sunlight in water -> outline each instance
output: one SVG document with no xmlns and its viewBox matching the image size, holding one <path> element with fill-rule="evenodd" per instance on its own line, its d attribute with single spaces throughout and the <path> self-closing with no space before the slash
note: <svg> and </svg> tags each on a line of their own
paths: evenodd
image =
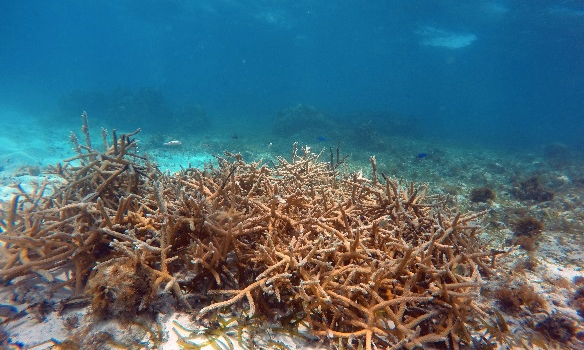
<svg viewBox="0 0 584 350">
<path fill-rule="evenodd" d="M 476 35 L 467 33 L 461 33 L 451 32 L 430 26 L 426 26 L 416 32 L 419 35 L 423 38 L 420 44 L 427 46 L 442 47 L 452 49 L 456 49 L 465 47 L 471 44 L 477 39 Z"/>
</svg>

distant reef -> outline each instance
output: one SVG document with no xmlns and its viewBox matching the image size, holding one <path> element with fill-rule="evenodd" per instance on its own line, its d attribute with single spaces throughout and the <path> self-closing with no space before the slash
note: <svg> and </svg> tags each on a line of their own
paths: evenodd
<svg viewBox="0 0 584 350">
<path fill-rule="evenodd" d="M 136 89 L 120 88 L 109 90 L 76 90 L 63 95 L 58 102 L 57 121 L 69 122 L 74 118 L 78 118 L 80 110 L 88 110 L 103 123 L 122 128 L 134 129 L 139 127 L 149 131 L 166 131 L 179 129 L 186 132 L 194 132 L 208 128 L 212 121 L 206 109 L 197 103 L 175 104 L 169 102 L 162 91 L 158 89 L 145 87 Z"/>
</svg>

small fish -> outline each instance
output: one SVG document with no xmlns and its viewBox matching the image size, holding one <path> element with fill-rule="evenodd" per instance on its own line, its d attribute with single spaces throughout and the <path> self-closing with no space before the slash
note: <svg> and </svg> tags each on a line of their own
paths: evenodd
<svg viewBox="0 0 584 350">
<path fill-rule="evenodd" d="M 317 136 L 316 139 L 317 141 L 322 142 L 327 141 L 327 138 L 323 136 Z"/>
<path fill-rule="evenodd" d="M 419 153 L 416 157 L 416 158 L 421 159 L 426 157 L 429 155 L 426 153 Z"/>
<path fill-rule="evenodd" d="M 166 142 L 162 145 L 167 146 L 178 146 L 182 144 L 181 141 L 175 140 L 171 140 L 173 141 Z"/>
</svg>

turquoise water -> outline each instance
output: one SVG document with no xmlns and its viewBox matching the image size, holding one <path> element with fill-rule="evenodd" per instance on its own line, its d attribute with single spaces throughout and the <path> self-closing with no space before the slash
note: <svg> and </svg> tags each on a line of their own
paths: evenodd
<svg viewBox="0 0 584 350">
<path fill-rule="evenodd" d="M 453 1 L 367 1 L 319 2 L 309 1 L 165 1 L 82 2 L 72 1 L 33 1 L 2 1 L 0 13 L 0 106 L 60 123 L 78 125 L 78 116 L 83 109 L 106 126 L 158 132 L 185 129 L 191 135 L 204 128 L 232 123 L 256 133 L 276 133 L 278 112 L 302 104 L 321 110 L 326 120 L 334 122 L 314 132 L 313 137 L 325 136 L 336 142 L 335 131 L 362 127 L 399 135 L 429 139 L 439 145 L 457 143 L 541 152 L 541 146 L 559 141 L 578 153 L 583 146 L 584 84 L 584 45 L 584 7 L 580 1 L 479 1 L 463 4 Z M 287 126 L 284 133 L 290 135 L 302 130 Z"/>
</svg>

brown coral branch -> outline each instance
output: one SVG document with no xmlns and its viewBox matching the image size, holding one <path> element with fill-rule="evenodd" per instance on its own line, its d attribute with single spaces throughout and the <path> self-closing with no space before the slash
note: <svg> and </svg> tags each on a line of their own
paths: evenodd
<svg viewBox="0 0 584 350">
<path fill-rule="evenodd" d="M 264 278 L 251 284 L 242 290 L 230 290 L 210 291 L 211 294 L 236 294 L 235 296 L 228 300 L 210 305 L 200 310 L 196 318 L 200 319 L 206 314 L 214 310 L 224 308 L 232 305 L 245 297 L 247 298 L 250 306 L 250 312 L 249 317 L 253 316 L 255 309 L 253 299 L 250 292 L 259 287 L 266 282 L 267 278 Z"/>
</svg>

